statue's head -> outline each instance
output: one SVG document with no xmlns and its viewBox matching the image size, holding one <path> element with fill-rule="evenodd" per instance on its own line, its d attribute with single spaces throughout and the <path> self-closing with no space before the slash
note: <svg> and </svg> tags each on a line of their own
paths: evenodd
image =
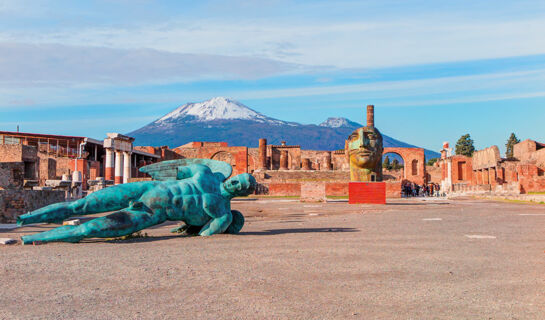
<svg viewBox="0 0 545 320">
<path fill-rule="evenodd" d="M 383 140 L 382 136 L 378 129 L 374 126 L 374 106 L 368 106 L 368 121 L 367 126 L 356 129 L 348 138 L 346 142 L 345 150 L 349 160 L 352 181 L 380 181 L 382 174 L 382 166 Z"/>
<path fill-rule="evenodd" d="M 231 197 L 242 196 L 246 196 L 253 193 L 255 190 L 257 183 L 254 177 L 247 173 L 243 173 L 230 178 L 223 183 L 223 188 Z"/>
<path fill-rule="evenodd" d="M 347 141 L 347 152 L 349 157 L 350 165 L 360 168 L 372 169 L 373 170 L 381 160 L 383 151 L 383 139 L 381 133 L 374 127 L 363 127 L 354 131 L 349 137 Z"/>
</svg>

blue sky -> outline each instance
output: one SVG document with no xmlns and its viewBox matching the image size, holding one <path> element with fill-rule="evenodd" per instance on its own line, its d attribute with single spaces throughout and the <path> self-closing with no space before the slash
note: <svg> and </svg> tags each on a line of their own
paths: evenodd
<svg viewBox="0 0 545 320">
<path fill-rule="evenodd" d="M 545 141 L 545 34 L 545 1 L 537 1 L 166 1 L 124 0 L 82 1 L 0 0 L 0 130 L 15 130 L 18 123 L 23 131 L 104 137 L 106 132 L 128 132 L 149 123 L 182 104 L 222 96 L 233 98 L 264 114 L 284 120 L 317 124 L 332 116 L 341 116 L 362 123 L 365 104 L 376 104 L 376 125 L 385 133 L 397 139 L 435 150 L 445 141 L 453 142 L 469 131 L 479 149 L 496 144 L 502 148 L 509 133 L 514 132 L 522 139 Z"/>
</svg>

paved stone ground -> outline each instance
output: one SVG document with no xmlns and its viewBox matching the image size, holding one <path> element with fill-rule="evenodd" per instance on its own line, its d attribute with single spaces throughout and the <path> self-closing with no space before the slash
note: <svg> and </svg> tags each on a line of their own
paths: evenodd
<svg viewBox="0 0 545 320">
<path fill-rule="evenodd" d="M 118 242 L 93 241 L 77 244 L 49 244 L 37 246 L 0 246 L 0 319 L 25 319 L 38 318 L 63 319 L 348 319 L 544 319 L 545 313 L 545 206 L 469 200 L 461 201 L 397 201 L 384 206 L 349 205 L 345 203 L 311 204 L 293 201 L 236 201 L 233 206 L 247 215 L 247 223 L 240 235 L 220 235 L 207 238 L 197 237 L 183 238 L 169 234 L 170 224 L 147 230 L 150 237 Z M 41 225 L 21 229 L 0 231 L 0 237 L 14 237 L 52 227 Z"/>
</svg>

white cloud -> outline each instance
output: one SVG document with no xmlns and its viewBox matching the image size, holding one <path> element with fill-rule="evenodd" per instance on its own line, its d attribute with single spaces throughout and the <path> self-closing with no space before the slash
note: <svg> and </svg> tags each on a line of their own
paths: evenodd
<svg viewBox="0 0 545 320">
<path fill-rule="evenodd" d="M 116 48 L 150 48 L 172 52 L 236 56 L 256 56 L 309 65 L 329 65 L 346 68 L 380 67 L 494 58 L 545 53 L 545 38 L 542 33 L 545 28 L 544 17 L 516 20 L 465 20 L 446 14 L 424 18 L 420 17 L 395 20 L 360 22 L 360 21 L 343 22 L 327 21 L 299 23 L 291 22 L 281 23 L 257 21 L 248 19 L 237 23 L 215 20 L 195 19 L 181 22 L 176 21 L 133 27 L 120 27 L 82 28 L 43 32 L 0 32 L 0 40 L 39 43 L 57 42 L 69 45 L 85 46 L 89 45 Z"/>
<path fill-rule="evenodd" d="M 303 68 L 300 66 L 257 57 L 243 57 L 200 54 L 185 54 L 146 49 L 116 49 L 101 47 L 88 47 L 47 44 L 0 43 L 0 87 L 56 86 L 82 86 L 90 84 L 109 84 L 126 85 L 144 83 L 163 83 L 171 81 L 192 81 L 210 78 L 219 79 L 252 79 L 291 72 Z"/>
<path fill-rule="evenodd" d="M 241 99 L 258 99 L 315 96 L 358 93 L 365 93 L 375 98 L 390 99 L 405 97 L 451 93 L 466 93 L 477 90 L 483 92 L 497 90 L 503 93 L 512 89 L 519 91 L 521 86 L 529 89 L 545 87 L 545 69 L 514 72 L 493 73 L 463 76 L 458 76 L 396 81 L 385 81 L 359 84 L 318 86 L 299 88 L 277 89 L 234 92 L 230 94 Z"/>
</svg>

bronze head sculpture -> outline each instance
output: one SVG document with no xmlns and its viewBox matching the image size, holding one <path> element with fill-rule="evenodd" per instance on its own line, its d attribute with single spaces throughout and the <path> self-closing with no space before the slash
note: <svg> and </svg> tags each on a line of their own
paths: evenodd
<svg viewBox="0 0 545 320">
<path fill-rule="evenodd" d="M 351 181 L 358 181 L 367 182 L 382 181 L 382 167 L 383 139 L 381 133 L 374 125 L 374 106 L 368 104 L 367 109 L 367 126 L 359 128 L 352 133 L 345 142 L 345 152 L 348 158 L 350 166 L 350 173 Z"/>
</svg>

